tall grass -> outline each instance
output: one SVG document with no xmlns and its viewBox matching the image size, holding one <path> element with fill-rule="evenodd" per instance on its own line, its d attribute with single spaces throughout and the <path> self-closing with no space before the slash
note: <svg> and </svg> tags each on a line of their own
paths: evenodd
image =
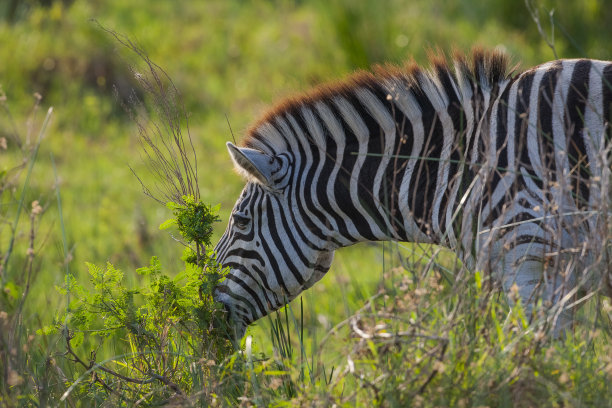
<svg viewBox="0 0 612 408">
<path fill-rule="evenodd" d="M 39 149 L 47 132 L 52 112 L 51 107 L 41 123 L 39 116 L 40 95 L 35 95 L 35 102 L 25 126 L 14 121 L 7 97 L 2 93 L 0 99 L 4 124 L 8 124 L 7 137 L 0 137 L 0 150 L 12 150 L 20 153 L 21 160 L 0 172 L 0 269 L 0 401 L 12 404 L 22 398 L 28 399 L 32 397 L 30 390 L 39 382 L 45 383 L 45 376 L 35 372 L 36 368 L 30 364 L 32 356 L 39 353 L 32 349 L 34 334 L 25 312 L 25 306 L 30 300 L 30 288 L 40 272 L 41 254 L 46 239 L 39 236 L 39 221 L 45 210 L 38 199 L 31 201 L 31 195 L 29 191 L 33 168 L 37 160 Z"/>
</svg>

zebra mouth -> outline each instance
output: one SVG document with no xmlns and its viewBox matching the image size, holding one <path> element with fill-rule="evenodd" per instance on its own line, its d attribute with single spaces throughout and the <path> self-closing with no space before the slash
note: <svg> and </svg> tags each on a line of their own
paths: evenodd
<svg viewBox="0 0 612 408">
<path fill-rule="evenodd" d="M 214 292 L 213 297 L 214 300 L 222 304 L 224 309 L 224 317 L 223 321 L 217 322 L 221 330 L 225 332 L 226 336 L 236 345 L 241 340 L 245 333 L 248 323 L 233 310 L 231 305 L 228 301 L 229 297 L 225 292 L 224 287 L 217 287 Z"/>
</svg>

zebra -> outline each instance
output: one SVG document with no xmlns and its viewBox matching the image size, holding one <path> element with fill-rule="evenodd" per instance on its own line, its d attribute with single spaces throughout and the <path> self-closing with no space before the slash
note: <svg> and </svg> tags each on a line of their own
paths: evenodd
<svg viewBox="0 0 612 408">
<path fill-rule="evenodd" d="M 602 293 L 611 295 L 610 270 L 587 274 L 586 262 L 606 253 L 610 236 L 605 226 L 611 196 L 609 192 L 611 136 L 608 129 L 612 96 L 612 63 L 587 59 L 555 60 L 518 73 L 504 52 L 475 49 L 468 56 L 455 53 L 450 64 L 444 56 L 432 56 L 428 69 L 411 62 L 402 66 L 380 65 L 280 102 L 251 126 L 242 145 L 226 144 L 237 171 L 247 183 L 234 207 L 226 230 L 215 249 L 218 262 L 230 272 L 214 291 L 214 298 L 224 304 L 237 338 L 242 338 L 249 324 L 279 308 L 321 279 L 329 271 L 335 250 L 364 241 L 406 241 L 438 244 L 451 248 L 470 269 L 491 273 L 507 294 L 518 293 L 529 314 L 534 310 L 536 294 L 557 308 L 553 324 L 555 333 L 565 332 L 573 320 L 568 300 L 574 299 L 578 290 L 603 288 Z"/>
</svg>

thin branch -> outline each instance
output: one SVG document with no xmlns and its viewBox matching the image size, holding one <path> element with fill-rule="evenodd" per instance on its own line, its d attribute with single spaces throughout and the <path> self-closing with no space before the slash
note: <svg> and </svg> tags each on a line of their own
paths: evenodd
<svg viewBox="0 0 612 408">
<path fill-rule="evenodd" d="M 183 203 L 183 196 L 190 195 L 199 200 L 197 156 L 189 128 L 188 118 L 178 90 L 169 76 L 160 66 L 153 62 L 143 49 L 126 36 L 108 28 L 93 20 L 98 27 L 110 35 L 121 45 L 136 55 L 145 68 L 141 73 L 134 65 L 129 67 L 145 97 L 151 97 L 151 106 L 146 105 L 133 90 L 126 101 L 119 101 L 136 125 L 141 146 L 141 155 L 146 166 L 156 179 L 153 189 L 146 185 L 131 166 L 130 168 L 143 188 L 144 194 L 161 203 L 172 202 Z M 115 94 L 119 100 L 118 92 L 115 88 Z"/>
<path fill-rule="evenodd" d="M 539 9 L 533 4 L 533 0 L 525 0 L 526 7 L 535 23 L 537 28 L 540 35 L 551 49 L 555 57 L 555 59 L 559 59 L 555 46 L 554 41 L 554 10 L 548 12 L 551 26 L 551 34 L 550 38 L 545 32 L 540 22 Z"/>
</svg>

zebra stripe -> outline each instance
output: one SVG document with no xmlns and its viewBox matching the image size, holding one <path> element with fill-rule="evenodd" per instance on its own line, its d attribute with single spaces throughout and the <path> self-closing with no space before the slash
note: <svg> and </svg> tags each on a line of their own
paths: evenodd
<svg viewBox="0 0 612 408">
<path fill-rule="evenodd" d="M 459 56 L 453 71 L 438 58 L 428 72 L 416 67 L 379 69 L 283 102 L 257 122 L 247 134 L 244 148 L 227 144 L 233 161 L 248 182 L 232 213 L 227 229 L 216 248 L 218 261 L 229 268 L 228 278 L 217 287 L 215 297 L 227 306 L 239 337 L 248 324 L 278 308 L 318 281 L 328 271 L 335 250 L 361 241 L 392 240 L 438 243 L 454 249 L 468 266 L 495 274 L 507 292 L 515 284 L 528 307 L 537 291 L 557 303 L 582 280 L 578 260 L 560 256 L 570 272 L 550 277 L 550 254 L 569 252 L 595 237 L 603 222 L 597 211 L 611 204 L 609 191 L 603 191 L 610 176 L 610 140 L 608 122 L 612 100 L 612 63 L 590 60 L 557 60 L 511 77 L 504 55 L 475 51 L 471 63 Z M 565 326 L 568 314 L 562 315 L 557 327 Z M 599 239 L 603 249 L 607 238 Z"/>
</svg>

